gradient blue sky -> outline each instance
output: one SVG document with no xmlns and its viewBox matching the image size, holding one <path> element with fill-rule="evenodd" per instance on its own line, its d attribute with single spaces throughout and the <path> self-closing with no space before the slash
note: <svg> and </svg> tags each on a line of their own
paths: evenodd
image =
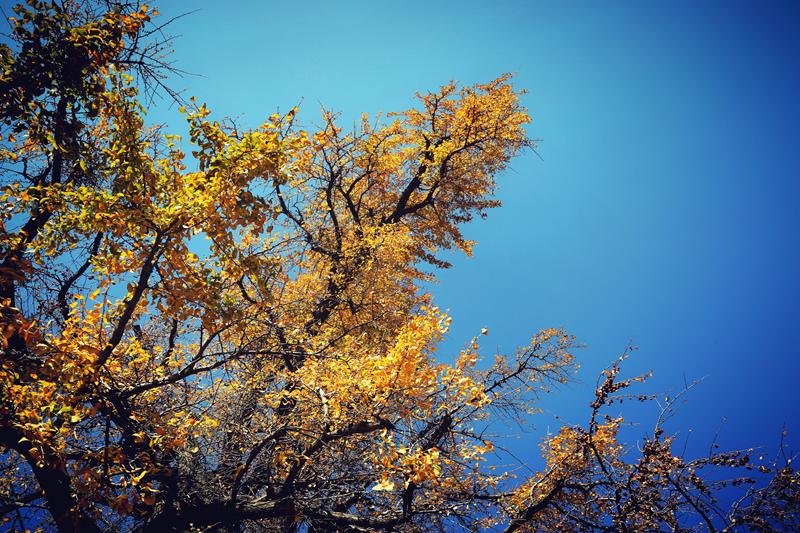
<svg viewBox="0 0 800 533">
<path fill-rule="evenodd" d="M 276 109 L 287 110 L 302 98 L 301 120 L 312 126 L 320 104 L 342 112 L 344 124 L 361 114 L 409 108 L 415 91 L 432 89 L 452 79 L 474 84 L 513 71 L 516 85 L 529 91 L 524 100 L 534 118 L 529 135 L 542 139 L 539 154 L 522 154 L 500 178 L 502 207 L 468 228 L 467 236 L 480 242 L 473 258 L 453 256 L 454 265 L 432 289 L 436 302 L 455 318 L 444 353 L 453 352 L 484 326 L 490 329 L 486 350 L 512 350 L 540 327 L 565 326 L 588 346 L 577 354 L 584 366 L 578 381 L 547 401 L 548 412 L 538 420 L 541 431 L 556 426 L 550 411 L 561 413 L 566 422 L 584 422 L 596 374 L 632 342 L 640 348 L 627 366 L 628 371 L 655 370 L 648 391 L 679 388 L 686 380 L 708 376 L 670 427 L 683 437 L 693 428 L 689 449 L 704 452 L 717 429 L 723 446 L 777 445 L 782 424 L 800 433 L 799 397 L 800 287 L 798 126 L 800 77 L 800 3 L 758 2 L 481 2 L 467 1 L 345 2 L 169 1 L 159 4 L 165 17 L 200 8 L 174 24 L 177 66 L 200 75 L 172 83 L 208 103 L 215 114 L 238 116 L 245 125 L 255 125 Z M 625 409 L 650 425 L 655 408 L 632 406 Z M 177 124 L 178 113 L 161 108 L 152 117 Z"/>
</svg>

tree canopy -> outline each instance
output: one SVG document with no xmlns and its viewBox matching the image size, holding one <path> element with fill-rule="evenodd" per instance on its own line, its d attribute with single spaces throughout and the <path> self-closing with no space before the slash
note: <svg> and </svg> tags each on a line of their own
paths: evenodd
<svg viewBox="0 0 800 533">
<path fill-rule="evenodd" d="M 271 116 L 253 130 L 213 117 L 205 106 L 191 99 L 180 108 L 191 134 L 185 140 L 145 121 L 147 98 L 167 90 L 168 46 L 153 8 L 128 2 L 31 1 L 14 9 L 12 38 L 0 47 L 0 261 L 0 518 L 4 528 L 73 531 L 229 531 L 518 530 L 779 530 L 798 526 L 799 478 L 789 461 L 754 464 L 746 451 L 717 452 L 692 460 L 680 456 L 661 420 L 636 448 L 617 440 L 623 420 L 605 415 L 607 405 L 628 398 L 628 388 L 646 377 L 621 378 L 619 360 L 601 376 L 583 427 L 565 426 L 541 442 L 542 468 L 523 480 L 496 465 L 490 425 L 504 418 L 529 424 L 540 397 L 569 380 L 576 368 L 574 337 L 559 328 L 540 331 L 514 353 L 480 357 L 479 334 L 447 365 L 434 355 L 450 321 L 420 286 L 444 266 L 440 251 L 455 248 L 469 254 L 473 244 L 460 233 L 465 223 L 495 207 L 495 179 L 517 153 L 534 145 L 524 131 L 530 118 L 509 75 L 476 85 L 449 84 L 418 96 L 416 108 L 361 120 L 353 129 L 341 127 L 333 113 L 323 113 L 321 127 L 308 132 L 298 125 L 297 109 Z M 715 495 L 740 486 L 734 505 L 722 507 Z"/>
</svg>

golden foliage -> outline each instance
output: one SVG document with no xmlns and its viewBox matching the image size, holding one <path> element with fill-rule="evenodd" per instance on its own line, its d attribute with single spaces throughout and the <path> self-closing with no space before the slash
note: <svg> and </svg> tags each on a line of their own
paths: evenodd
<svg viewBox="0 0 800 533">
<path fill-rule="evenodd" d="M 186 140 L 146 124 L 135 76 L 153 76 L 132 62 L 155 10 L 113 4 L 108 11 L 86 2 L 45 3 L 31 0 L 12 22 L 22 52 L 0 49 L 0 108 L 3 112 L 0 316 L 0 444 L 3 448 L 0 493 L 4 501 L 44 501 L 60 530 L 97 531 L 102 526 L 153 531 L 254 523 L 275 531 L 305 525 L 311 530 L 419 528 L 445 527 L 449 520 L 510 524 L 507 529 L 563 529 L 616 516 L 612 500 L 598 499 L 598 478 L 618 479 L 623 472 L 644 488 L 667 479 L 682 462 L 670 453 L 668 439 L 656 436 L 643 464 L 627 465 L 617 437 L 622 419 L 595 420 L 599 410 L 618 388 L 615 369 L 598 392 L 590 429 L 564 428 L 543 443 L 544 469 L 509 491 L 510 476 L 489 464 L 496 443 L 486 430 L 499 412 L 527 419 L 539 396 L 567 380 L 575 368 L 572 337 L 560 329 L 545 329 L 514 354 L 481 363 L 477 337 L 449 365 L 433 355 L 451 321 L 420 288 L 430 277 L 419 263 L 447 266 L 436 254 L 453 246 L 471 254 L 472 244 L 461 235 L 461 225 L 494 206 L 495 177 L 521 149 L 531 146 L 523 128 L 530 120 L 508 75 L 473 87 L 450 84 L 418 97 L 417 108 L 363 121 L 346 133 L 326 111 L 319 131 L 305 131 L 297 125 L 297 109 L 270 117 L 252 131 L 214 120 L 206 106 L 191 100 L 180 108 L 190 131 Z M 666 520 L 635 508 L 626 520 L 646 530 Z M 568 520 L 558 506 L 579 508 L 582 521 Z"/>
</svg>

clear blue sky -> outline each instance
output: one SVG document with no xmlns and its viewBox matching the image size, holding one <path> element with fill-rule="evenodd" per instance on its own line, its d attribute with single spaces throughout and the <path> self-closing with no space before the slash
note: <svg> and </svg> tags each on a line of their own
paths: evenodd
<svg viewBox="0 0 800 533">
<path fill-rule="evenodd" d="M 474 84 L 512 71 L 534 118 L 529 135 L 541 139 L 540 156 L 524 154 L 501 176 L 499 196 L 505 205 L 468 229 L 467 236 L 479 241 L 474 258 L 454 257 L 454 269 L 440 273 L 441 283 L 432 289 L 436 302 L 455 317 L 447 347 L 452 353 L 485 325 L 491 331 L 483 346 L 511 351 L 542 326 L 565 326 L 588 346 L 577 354 L 583 363 L 579 381 L 547 401 L 548 409 L 562 413 L 566 422 L 584 422 L 595 374 L 632 342 L 641 348 L 627 366 L 630 371 L 655 370 L 648 391 L 679 388 L 685 380 L 709 375 L 670 428 L 683 436 L 693 428 L 689 449 L 704 451 L 718 428 L 723 446 L 776 445 L 782 424 L 799 434 L 800 268 L 800 177 L 798 121 L 800 117 L 800 4 L 776 2 L 496 2 L 448 1 L 361 2 L 171 1 L 159 5 L 165 17 L 200 8 L 197 12 L 175 23 L 177 67 L 202 75 L 173 82 L 207 103 L 216 115 L 238 116 L 243 124 L 255 125 L 277 109 L 286 110 L 303 98 L 301 120 L 313 125 L 320 104 L 341 112 L 345 122 L 364 112 L 401 110 L 411 105 L 413 92 L 435 88 L 451 79 Z M 633 406 L 629 411 L 651 424 L 654 408 Z M 160 110 L 153 117 L 177 124 L 177 112 Z M 548 413 L 539 422 L 541 431 L 556 424 Z M 519 446 L 535 450 L 536 436 Z"/>
</svg>

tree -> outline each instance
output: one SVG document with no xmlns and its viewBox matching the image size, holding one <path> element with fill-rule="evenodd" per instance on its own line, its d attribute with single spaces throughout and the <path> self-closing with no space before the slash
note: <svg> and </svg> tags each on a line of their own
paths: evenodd
<svg viewBox="0 0 800 533">
<path fill-rule="evenodd" d="M 163 87 L 166 42 L 147 7 L 129 3 L 31 2 L 14 10 L 12 41 L 0 48 L 2 215 L 0 230 L 0 326 L 3 355 L 0 370 L 0 518 L 7 527 L 69 531 L 218 529 L 266 531 L 463 530 L 677 530 L 703 524 L 709 529 L 798 527 L 798 474 L 787 463 L 753 466 L 745 452 L 716 453 L 690 462 L 674 452 L 660 420 L 637 452 L 616 439 L 622 420 L 603 416 L 603 409 L 640 378 L 621 379 L 617 362 L 601 376 L 586 427 L 565 427 L 542 442 L 545 468 L 521 482 L 491 466 L 494 443 L 484 429 L 500 416 L 527 421 L 539 397 L 570 378 L 575 369 L 572 336 L 556 328 L 541 331 L 515 353 L 481 364 L 477 337 L 449 365 L 437 361 L 433 354 L 450 321 L 419 288 L 430 276 L 420 265 L 447 266 L 436 254 L 452 247 L 471 253 L 459 227 L 499 204 L 491 198 L 496 176 L 519 151 L 532 146 L 523 129 L 529 118 L 508 75 L 474 87 L 451 84 L 418 96 L 419 108 L 362 121 L 353 131 L 344 131 L 328 112 L 319 131 L 305 132 L 296 125 L 296 108 L 248 131 L 209 119 L 209 109 L 192 101 L 180 108 L 189 126 L 191 145 L 157 127 L 145 126 L 142 99 Z M 730 509 L 722 510 L 713 497 L 719 488 L 745 480 L 711 481 L 700 472 L 717 466 L 765 476 Z"/>
</svg>

